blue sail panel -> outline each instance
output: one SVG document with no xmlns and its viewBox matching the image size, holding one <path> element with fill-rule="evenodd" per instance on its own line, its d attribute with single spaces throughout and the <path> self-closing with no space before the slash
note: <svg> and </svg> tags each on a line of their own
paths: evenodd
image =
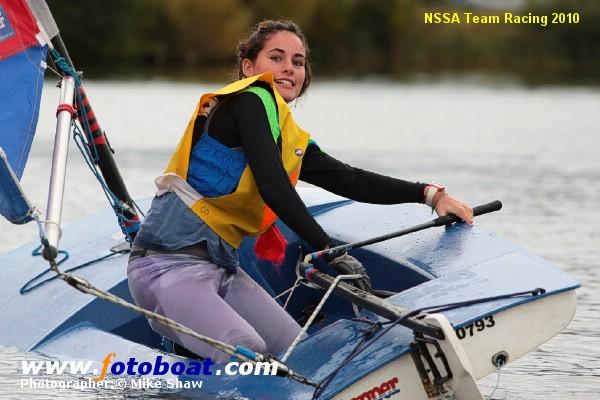
<svg viewBox="0 0 600 400">
<path fill-rule="evenodd" d="M 33 209 L 25 197 L 18 180 L 8 161 L 4 151 L 0 147 L 0 213 L 13 224 L 23 224 L 32 220 L 32 213 Z"/>
<path fill-rule="evenodd" d="M 45 69 L 45 60 L 47 52 L 47 46 L 36 45 L 0 61 L 0 144 L 6 155 L 9 163 L 19 180 L 23 173 L 36 129 Z"/>
<path fill-rule="evenodd" d="M 0 210 L 0 214 L 14 224 L 22 224 L 31 221 L 30 206 L 21 189 L 19 182 L 24 170 L 30 151 L 38 120 L 41 95 L 43 85 L 47 50 L 46 46 L 35 45 L 27 49 L 0 60 Z"/>
</svg>

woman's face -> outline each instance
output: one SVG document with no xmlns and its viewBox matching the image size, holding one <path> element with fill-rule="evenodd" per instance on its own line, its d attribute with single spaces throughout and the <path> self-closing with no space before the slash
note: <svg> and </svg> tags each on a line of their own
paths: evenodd
<svg viewBox="0 0 600 400">
<path fill-rule="evenodd" d="M 244 59 L 242 65 L 244 76 L 251 76 L 260 74 L 270 71 L 273 75 L 276 88 L 285 101 L 289 102 L 298 97 L 302 88 L 305 78 L 305 48 L 300 38 L 294 33 L 287 31 L 278 31 L 270 36 L 265 42 L 263 49 L 259 52 L 254 62 L 248 59 Z"/>
</svg>

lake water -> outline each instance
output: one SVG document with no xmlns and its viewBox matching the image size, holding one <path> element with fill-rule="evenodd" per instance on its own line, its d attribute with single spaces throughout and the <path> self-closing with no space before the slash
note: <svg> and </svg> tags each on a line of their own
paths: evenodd
<svg viewBox="0 0 600 400">
<path fill-rule="evenodd" d="M 512 82 L 492 83 L 473 80 L 404 84 L 382 81 L 348 82 L 315 82 L 307 96 L 295 105 L 294 114 L 299 123 L 310 132 L 328 153 L 353 165 L 406 179 L 444 182 L 450 192 L 474 205 L 496 199 L 503 200 L 504 208 L 501 212 L 479 218 L 476 223 L 536 253 L 564 270 L 583 284 L 578 292 L 579 306 L 573 321 L 565 330 L 533 352 L 501 370 L 499 387 L 494 394 L 494 399 L 600 399 L 600 157 L 600 89 L 580 87 L 545 87 L 529 89 Z M 153 177 L 160 174 L 181 134 L 200 94 L 219 85 L 160 81 L 138 82 L 87 82 L 87 91 L 101 123 L 117 153 L 116 158 L 132 196 L 138 198 L 153 195 Z M 57 93 L 48 82 L 44 95 L 38 133 L 23 179 L 23 185 L 33 204 L 45 209 Z M 72 145 L 65 194 L 63 222 L 68 222 L 107 206 L 103 194 Z M 0 346 L 0 398 L 106 398 L 95 391 L 72 393 L 16 390 L 13 383 L 22 377 L 17 370 L 19 360 L 41 357 Z M 0 253 L 36 238 L 35 226 L 15 227 L 2 220 Z M 491 375 L 480 382 L 483 394 L 489 395 L 496 384 L 496 375 Z M 118 395 L 111 398 L 148 398 L 151 394 L 131 393 Z"/>
</svg>

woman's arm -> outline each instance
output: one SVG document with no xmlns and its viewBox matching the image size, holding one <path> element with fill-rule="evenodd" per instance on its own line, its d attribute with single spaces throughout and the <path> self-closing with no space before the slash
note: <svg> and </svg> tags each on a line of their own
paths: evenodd
<svg viewBox="0 0 600 400">
<path fill-rule="evenodd" d="M 394 204 L 411 202 L 418 203 L 424 203 L 424 189 L 426 185 L 421 183 L 415 183 L 378 174 L 347 165 L 323 152 L 315 143 L 311 142 L 304 157 L 300 176 L 301 180 L 310 183 L 347 198 L 361 202 L 381 204 Z"/>
<path fill-rule="evenodd" d="M 394 204 L 411 202 L 416 203 L 425 203 L 427 183 L 411 182 L 374 173 L 350 166 L 326 154 L 313 142 L 308 147 L 303 162 L 300 179 L 342 196 L 361 202 L 380 204 Z M 473 216 L 472 209 L 462 201 L 445 193 L 433 203 L 437 214 L 441 216 L 451 213 L 469 223 L 473 223 Z"/>
<path fill-rule="evenodd" d="M 317 250 L 324 248 L 332 242 L 329 237 L 309 212 L 292 185 L 282 163 L 280 151 L 273 138 L 263 104 L 259 98 L 253 93 L 244 93 L 237 96 L 233 105 L 233 113 L 240 136 L 240 142 L 254 176 L 260 195 L 264 201 L 279 218 L 295 232 Z"/>
</svg>

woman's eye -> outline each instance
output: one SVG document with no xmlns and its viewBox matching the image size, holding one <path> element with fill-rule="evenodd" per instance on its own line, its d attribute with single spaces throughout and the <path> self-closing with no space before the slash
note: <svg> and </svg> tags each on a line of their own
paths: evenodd
<svg viewBox="0 0 600 400">
<path fill-rule="evenodd" d="M 304 66 L 304 62 L 302 61 L 297 61 L 299 60 L 295 61 L 294 60 L 294 65 L 299 67 L 303 67 Z"/>
<path fill-rule="evenodd" d="M 270 57 L 271 59 L 272 60 L 277 62 L 281 61 L 281 57 L 276 55 L 274 55 Z"/>
</svg>

